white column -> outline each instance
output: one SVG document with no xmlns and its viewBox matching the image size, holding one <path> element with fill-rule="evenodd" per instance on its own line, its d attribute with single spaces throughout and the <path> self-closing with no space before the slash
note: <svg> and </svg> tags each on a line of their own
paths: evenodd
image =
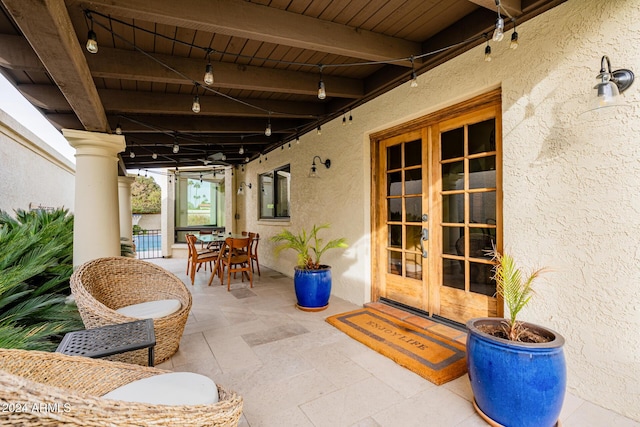
<svg viewBox="0 0 640 427">
<path fill-rule="evenodd" d="M 95 258 L 120 255 L 120 233 L 118 199 L 118 159 L 117 154 L 123 151 L 126 146 L 124 136 L 93 132 L 63 129 L 63 134 L 71 146 L 76 149 L 75 203 L 74 220 L 74 236 L 73 265 L 77 266 Z"/>
<path fill-rule="evenodd" d="M 134 177 L 126 176 L 118 176 L 118 188 L 119 210 L 120 237 L 128 239 L 128 243 L 132 243 L 132 214 L 131 191 L 131 186 L 135 179 Z"/>
<path fill-rule="evenodd" d="M 171 172 L 164 176 L 164 181 L 161 185 L 162 190 L 161 213 L 161 236 L 162 253 L 164 257 L 172 257 L 173 255 L 172 246 L 175 242 L 174 232 L 175 228 L 175 212 L 176 208 L 175 201 L 175 186 L 174 182 L 175 178 Z"/>
</svg>

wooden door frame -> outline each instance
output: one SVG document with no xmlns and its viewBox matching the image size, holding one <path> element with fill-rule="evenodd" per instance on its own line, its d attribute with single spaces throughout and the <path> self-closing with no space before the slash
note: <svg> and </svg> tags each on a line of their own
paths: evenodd
<svg viewBox="0 0 640 427">
<path fill-rule="evenodd" d="M 421 130 L 430 134 L 426 129 L 437 123 L 470 112 L 468 111 L 489 107 L 501 106 L 501 89 L 499 88 L 491 91 L 402 124 L 374 133 L 370 135 L 371 171 L 371 180 L 370 195 L 373 207 L 371 214 L 371 294 L 372 301 L 379 300 L 383 283 L 384 272 L 378 260 L 381 255 L 383 246 L 381 241 L 382 237 L 377 228 L 381 218 L 381 209 L 386 209 L 379 201 L 386 198 L 381 199 L 379 194 L 381 181 L 385 178 L 381 174 L 381 164 L 379 145 L 382 141 L 407 133 Z M 437 260 L 429 255 L 428 260 L 429 272 Z M 432 136 L 423 134 L 423 138 L 430 142 L 427 149 L 432 150 Z M 431 200 L 433 210 L 438 208 L 437 200 Z M 502 311 L 502 302 L 498 300 L 498 311 L 500 316 Z M 428 297 L 430 301 L 438 297 L 432 292 Z M 438 238 L 437 234 L 431 238 Z"/>
</svg>

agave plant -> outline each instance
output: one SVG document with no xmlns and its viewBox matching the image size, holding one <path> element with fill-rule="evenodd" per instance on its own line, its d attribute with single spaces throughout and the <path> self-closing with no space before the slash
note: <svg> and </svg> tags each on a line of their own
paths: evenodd
<svg viewBox="0 0 640 427">
<path fill-rule="evenodd" d="M 62 335 L 69 331 L 83 328 L 76 306 L 67 299 L 70 293 L 69 279 L 73 270 L 73 218 L 66 210 L 60 209 L 52 212 L 38 211 L 29 212 L 21 210 L 16 211 L 14 218 L 4 211 L 0 211 L 0 285 L 0 347 L 47 350 L 54 349 Z"/>
<path fill-rule="evenodd" d="M 517 320 L 518 313 L 530 302 L 533 295 L 532 283 L 547 269 L 542 268 L 534 271 L 525 278 L 523 273 L 516 265 L 515 261 L 511 255 L 498 252 L 495 248 L 492 252 L 493 259 L 496 263 L 493 269 L 493 279 L 495 279 L 497 288 L 497 294 L 502 297 L 509 311 L 509 319 L 506 319 L 505 332 L 508 339 L 514 341 L 518 341 L 525 329 L 521 321 Z"/>
<path fill-rule="evenodd" d="M 271 240 L 279 244 L 276 248 L 276 255 L 286 249 L 291 249 L 297 252 L 297 266 L 301 268 L 315 270 L 321 268 L 321 257 L 327 250 L 335 248 L 347 248 L 346 240 L 343 238 L 334 239 L 324 244 L 322 239 L 317 236 L 320 230 L 329 228 L 329 224 L 324 224 L 319 226 L 315 225 L 309 233 L 303 228 L 297 235 L 292 233 L 286 229 L 271 238 Z"/>
</svg>

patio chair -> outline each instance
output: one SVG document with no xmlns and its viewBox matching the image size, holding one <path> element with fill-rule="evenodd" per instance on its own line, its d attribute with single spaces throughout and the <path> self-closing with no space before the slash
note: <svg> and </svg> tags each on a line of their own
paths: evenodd
<svg viewBox="0 0 640 427">
<path fill-rule="evenodd" d="M 188 256 L 189 254 L 187 272 L 190 277 L 192 286 L 194 283 L 196 270 L 197 272 L 204 263 L 205 267 L 205 272 L 207 263 L 215 274 L 213 264 L 217 262 L 219 251 L 216 251 L 207 249 L 203 251 L 198 251 L 196 247 L 197 237 L 192 234 L 187 234 L 186 237 L 188 248 Z"/>
<path fill-rule="evenodd" d="M 220 261 L 220 270 L 221 285 L 224 285 L 224 269 L 227 268 L 227 287 L 230 292 L 230 287 L 231 273 L 235 273 L 240 272 L 243 282 L 246 275 L 250 282 L 250 287 L 253 287 L 253 275 L 250 263 L 249 252 L 249 238 L 234 238 L 230 237 L 225 240 L 225 244 L 221 250 Z"/>
<path fill-rule="evenodd" d="M 156 365 L 168 359 L 177 351 L 192 304 L 191 294 L 183 282 L 173 274 L 149 262 L 125 257 L 106 257 L 90 261 L 80 266 L 72 275 L 70 280 L 71 290 L 76 302 L 85 327 L 89 329 L 108 325 L 132 322 L 144 318 L 153 318 L 156 341 L 154 362 Z M 140 304 L 155 302 L 160 304 L 171 302 L 176 305 L 176 300 L 181 306 L 170 314 L 148 311 L 139 317 L 133 316 L 131 309 Z M 148 357 L 146 350 L 138 350 L 108 357 L 112 360 L 116 360 L 143 365 L 147 365 Z M 122 313 L 117 310 L 126 311 Z"/>
<path fill-rule="evenodd" d="M 57 426 L 170 426 L 236 426 L 242 413 L 243 399 L 235 393 L 216 384 L 218 391 L 218 403 L 179 405 L 128 402 L 123 400 L 114 400 L 100 397 L 117 388 L 138 380 L 160 376 L 171 371 L 103 360 L 45 352 L 8 349 L 0 349 L 0 404 L 5 410 L 0 411 L 0 425 Z M 214 401 L 216 397 L 204 394 L 198 401 Z"/>
<path fill-rule="evenodd" d="M 254 267 L 254 262 L 256 264 L 259 276 L 261 276 L 258 257 L 258 246 L 260 238 L 259 233 L 249 233 L 250 240 L 249 255 L 252 271 L 255 272 Z"/>
</svg>

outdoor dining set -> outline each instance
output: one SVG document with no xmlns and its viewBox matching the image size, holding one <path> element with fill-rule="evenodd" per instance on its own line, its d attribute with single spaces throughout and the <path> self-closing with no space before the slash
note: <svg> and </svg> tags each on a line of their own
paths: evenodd
<svg viewBox="0 0 640 427">
<path fill-rule="evenodd" d="M 257 248 L 260 238 L 259 234 L 251 232 L 243 232 L 239 234 L 227 234 L 221 233 L 217 234 L 204 232 L 196 234 L 187 234 L 186 238 L 189 251 L 187 265 L 187 273 L 190 277 L 193 286 L 196 272 L 204 265 L 207 272 L 207 265 L 211 273 L 208 285 L 212 284 L 217 275 L 220 279 L 221 285 L 224 285 L 226 271 L 227 290 L 231 290 L 231 272 L 235 278 L 237 273 L 241 274 L 242 282 L 246 276 L 250 283 L 250 287 L 253 287 L 253 276 L 255 269 L 260 276 L 260 271 Z M 200 248 L 197 247 L 200 242 Z"/>
</svg>

